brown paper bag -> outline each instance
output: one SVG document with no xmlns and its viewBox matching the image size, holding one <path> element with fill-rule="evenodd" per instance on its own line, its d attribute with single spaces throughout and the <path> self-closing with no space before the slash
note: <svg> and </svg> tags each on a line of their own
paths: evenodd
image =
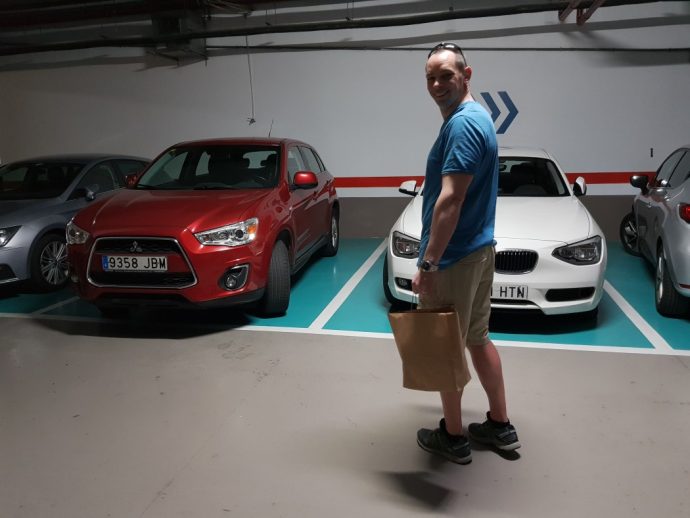
<svg viewBox="0 0 690 518">
<path fill-rule="evenodd" d="M 403 372 L 403 387 L 416 390 L 435 391 L 461 391 L 470 379 L 470 375 L 465 354 L 465 350 L 458 316 L 453 307 L 431 309 L 419 309 L 404 311 L 390 311 L 389 320 L 402 362 Z"/>
</svg>

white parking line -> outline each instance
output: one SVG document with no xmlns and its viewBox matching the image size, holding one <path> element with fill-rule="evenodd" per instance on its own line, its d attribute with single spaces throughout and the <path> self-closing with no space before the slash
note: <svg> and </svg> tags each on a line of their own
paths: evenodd
<svg viewBox="0 0 690 518">
<path fill-rule="evenodd" d="M 609 282 L 604 280 L 604 289 L 629 319 L 653 346 L 656 349 L 667 352 L 671 351 L 676 352 L 662 336 L 655 330 Z"/>
<path fill-rule="evenodd" d="M 656 355 L 686 356 L 690 357 L 690 350 L 676 350 L 672 349 L 666 350 L 646 348 L 611 346 L 596 346 L 588 344 L 570 344 L 514 341 L 510 340 L 493 340 L 494 344 L 500 347 L 540 349 L 561 350 L 584 352 L 603 352 L 637 354 Z M 265 327 L 253 325 L 249 325 L 236 328 L 239 330 L 296 333 L 356 337 L 387 340 L 394 341 L 393 333 L 347 331 L 341 330 L 296 328 L 284 327 Z"/>
<path fill-rule="evenodd" d="M 384 239 L 383 241 L 362 265 L 341 289 L 327 306 L 311 324 L 308 329 L 322 329 L 324 326 L 336 312 L 375 263 L 380 255 L 385 249 L 387 245 L 387 239 Z"/>
<path fill-rule="evenodd" d="M 57 308 L 79 300 L 79 297 L 75 296 L 47 307 L 38 310 L 31 313 L 35 315 L 42 314 Z"/>
<path fill-rule="evenodd" d="M 603 352 L 668 356 L 685 356 L 690 357 L 690 350 L 686 350 L 643 348 L 611 346 L 596 346 L 588 344 L 572 344 L 529 342 L 506 340 L 494 340 L 495 345 L 502 347 L 577 351 L 582 352 Z M 317 329 L 286 327 L 275 327 L 255 325 L 249 325 L 230 328 L 226 325 L 218 324 L 206 324 L 202 327 L 216 329 L 221 332 L 231 332 L 235 330 L 248 331 L 326 335 L 366 338 L 386 340 L 394 347 L 394 337 L 392 333 L 347 331 L 343 330 Z M 101 323 L 108 320 L 97 317 L 82 317 L 61 315 L 0 313 L 0 318 L 31 319 L 37 318 L 56 321 Z M 188 324 L 176 324 L 171 325 L 185 326 Z"/>
</svg>

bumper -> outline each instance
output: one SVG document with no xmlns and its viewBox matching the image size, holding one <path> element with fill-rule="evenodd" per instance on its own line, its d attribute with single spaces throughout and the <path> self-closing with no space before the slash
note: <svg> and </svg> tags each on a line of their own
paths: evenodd
<svg viewBox="0 0 690 518">
<path fill-rule="evenodd" d="M 604 275 L 607 261 L 606 248 L 604 243 L 600 263 L 582 266 L 573 265 L 557 259 L 551 255 L 553 248 L 537 249 L 539 256 L 537 264 L 533 271 L 525 274 L 513 274 L 495 273 L 494 277 L 492 305 L 492 309 L 529 310 L 539 310 L 547 315 L 551 315 L 586 312 L 596 309 L 603 294 Z M 393 256 L 390 246 L 386 258 L 388 265 L 388 286 L 394 298 L 411 303 L 414 299 L 411 289 L 411 281 L 417 270 L 416 263 L 418 259 L 405 259 Z M 501 292 L 506 298 L 499 298 Z M 525 297 L 518 298 L 517 293 Z"/>
<path fill-rule="evenodd" d="M 4 247 L 0 248 L 0 284 L 15 282 L 27 279 L 29 277 L 28 264 L 29 249 L 25 247 L 9 247 L 11 241 Z"/>
<path fill-rule="evenodd" d="M 89 245 L 69 245 L 70 277 L 73 288 L 79 297 L 98 305 L 121 306 L 170 306 L 222 307 L 249 304 L 262 298 L 266 282 L 268 263 L 259 246 L 225 247 L 202 246 L 195 239 L 189 240 L 182 236 L 177 242 L 182 255 L 168 257 L 168 269 L 165 274 L 185 276 L 186 280 L 178 285 L 165 286 L 157 282 L 155 274 L 147 274 L 146 282 L 131 282 L 132 275 L 125 275 L 127 281 L 117 277 L 104 280 L 100 266 L 100 253 L 92 252 Z M 247 266 L 246 280 L 240 288 L 230 290 L 225 287 L 224 280 L 229 272 L 240 266 Z"/>
</svg>

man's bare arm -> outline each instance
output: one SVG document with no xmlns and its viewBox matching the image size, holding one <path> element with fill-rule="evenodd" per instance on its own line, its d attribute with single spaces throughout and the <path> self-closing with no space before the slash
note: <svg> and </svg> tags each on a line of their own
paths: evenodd
<svg viewBox="0 0 690 518">
<path fill-rule="evenodd" d="M 457 226 L 465 197 L 473 176 L 469 174 L 443 174 L 442 179 L 442 188 L 434 208 L 429 241 L 425 253 L 424 259 L 433 263 L 438 264 Z"/>
</svg>

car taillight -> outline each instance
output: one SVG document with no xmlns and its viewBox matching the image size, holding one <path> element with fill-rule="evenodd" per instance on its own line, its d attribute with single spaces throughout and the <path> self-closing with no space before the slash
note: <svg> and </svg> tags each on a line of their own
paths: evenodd
<svg viewBox="0 0 690 518">
<path fill-rule="evenodd" d="M 690 204 L 681 203 L 680 205 L 679 203 L 679 214 L 681 218 L 682 219 L 687 222 L 690 223 Z"/>
</svg>

